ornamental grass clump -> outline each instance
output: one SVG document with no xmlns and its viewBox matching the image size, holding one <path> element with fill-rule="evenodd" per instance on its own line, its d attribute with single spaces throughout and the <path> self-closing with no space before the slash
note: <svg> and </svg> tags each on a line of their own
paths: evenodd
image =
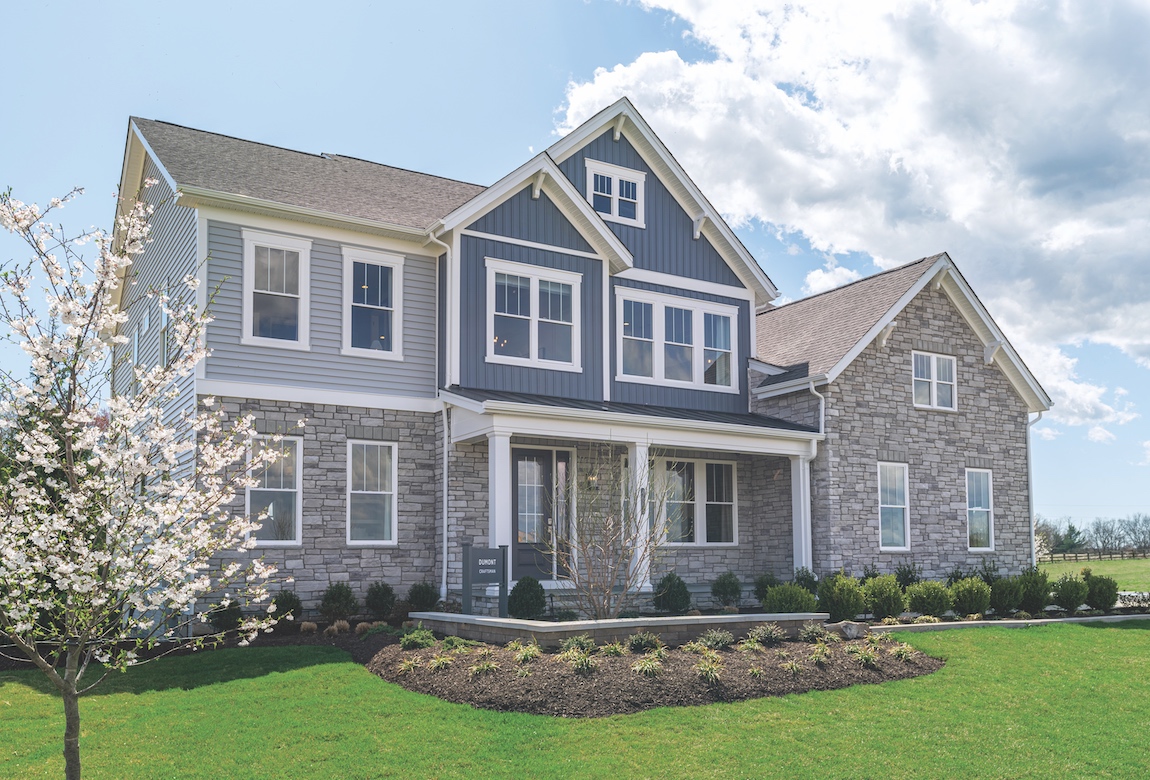
<svg viewBox="0 0 1150 780">
<path fill-rule="evenodd" d="M 981 615 L 989 609 L 992 592 L 992 588 L 981 577 L 969 577 L 956 582 L 950 587 L 953 609 L 956 615 Z"/>
<path fill-rule="evenodd" d="M 663 665 L 661 660 L 657 657 L 651 654 L 646 654 L 634 662 L 631 667 L 633 671 L 646 677 L 653 678 L 658 676 L 663 671 Z"/>
<path fill-rule="evenodd" d="M 786 633 L 777 623 L 769 622 L 754 626 L 747 631 L 747 640 L 753 641 L 763 646 L 774 646 L 782 643 L 786 638 Z"/>
<path fill-rule="evenodd" d="M 881 575 L 867 580 L 864 586 L 864 595 L 867 609 L 878 621 L 890 617 L 896 618 L 906 610 L 906 597 L 895 575 Z"/>
<path fill-rule="evenodd" d="M 732 572 L 728 571 L 717 578 L 711 585 L 712 598 L 723 607 L 737 606 L 742 597 L 742 586 L 737 576 Z"/>
<path fill-rule="evenodd" d="M 831 652 L 831 648 L 825 643 L 820 642 L 815 644 L 811 651 L 810 660 L 817 665 L 822 666 L 830 658 Z"/>
<path fill-rule="evenodd" d="M 608 657 L 620 657 L 626 655 L 628 652 L 627 648 L 620 642 L 613 642 L 604 645 L 599 648 L 599 654 Z"/>
<path fill-rule="evenodd" d="M 764 612 L 771 613 L 807 613 L 816 611 L 817 605 L 815 596 L 801 586 L 791 583 L 784 583 L 767 589 L 762 605 Z"/>
<path fill-rule="evenodd" d="M 725 668 L 717 656 L 713 658 L 705 655 L 693 668 L 697 676 L 709 685 L 716 685 L 720 680 Z"/>
<path fill-rule="evenodd" d="M 800 628 L 797 635 L 799 640 L 804 642 L 811 643 L 825 642 L 829 641 L 833 635 L 823 624 L 815 621 L 809 621 Z"/>
<path fill-rule="evenodd" d="M 803 667 L 797 661 L 791 660 L 792 661 L 787 661 L 780 664 L 780 668 L 788 672 L 793 676 L 799 676 L 803 670 Z"/>
<path fill-rule="evenodd" d="M 560 651 L 565 652 L 576 651 L 588 654 L 593 653 L 596 648 L 596 643 L 588 634 L 581 634 L 564 639 L 560 644 Z"/>
<path fill-rule="evenodd" d="M 865 668 L 876 668 L 878 665 L 878 654 L 875 648 L 865 645 L 852 645 L 846 648 L 846 652 L 861 666 Z"/>
<path fill-rule="evenodd" d="M 523 644 L 514 650 L 514 656 L 516 663 L 521 665 L 529 663 L 541 657 L 542 651 L 538 644 L 533 641 L 529 644 Z"/>
<path fill-rule="evenodd" d="M 819 609 L 829 613 L 829 621 L 833 623 L 853 619 L 867 607 L 862 586 L 858 580 L 840 571 L 825 578 L 818 585 L 818 599 Z"/>
<path fill-rule="evenodd" d="M 1089 584 L 1076 576 L 1068 573 L 1061 576 L 1053 585 L 1051 594 L 1053 603 L 1065 610 L 1072 616 L 1084 603 L 1089 594 Z"/>
<path fill-rule="evenodd" d="M 910 611 L 919 613 L 926 616 L 940 617 L 950 610 L 952 605 L 952 599 L 950 591 L 942 583 L 933 581 L 924 581 L 915 584 L 907 589 L 907 600 Z"/>
<path fill-rule="evenodd" d="M 723 629 L 710 629 L 699 637 L 699 642 L 704 646 L 711 649 L 718 650 L 726 649 L 732 646 L 735 642 L 735 637 L 731 632 Z"/>
<path fill-rule="evenodd" d="M 638 654 L 656 648 L 661 647 L 663 643 L 660 637 L 654 633 L 641 631 L 631 635 L 626 640 L 626 645 L 631 652 Z"/>
<path fill-rule="evenodd" d="M 1006 576 L 997 579 L 991 586 L 990 606 L 996 616 L 1003 618 L 1007 617 L 1019 608 L 1022 597 L 1022 587 L 1018 577 Z"/>
<path fill-rule="evenodd" d="M 493 661 L 485 660 L 477 663 L 468 669 L 470 678 L 476 678 L 494 673 L 499 669 L 499 665 Z"/>
</svg>

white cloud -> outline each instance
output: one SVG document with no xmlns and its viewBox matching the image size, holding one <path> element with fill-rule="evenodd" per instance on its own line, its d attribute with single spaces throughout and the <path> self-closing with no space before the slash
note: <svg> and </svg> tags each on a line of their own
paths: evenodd
<svg viewBox="0 0 1150 780">
<path fill-rule="evenodd" d="M 1090 428 L 1087 434 L 1088 440 L 1098 443 L 1109 443 L 1115 440 L 1117 436 L 1101 426 L 1096 425 Z"/>
<path fill-rule="evenodd" d="M 1058 345 L 1093 343 L 1113 346 L 1150 369 L 1150 218 L 1150 78 L 1150 4 L 1133 0 L 1099 4 L 904 0 L 871 3 L 727 2 L 720 0 L 641 0 L 645 6 L 677 14 L 714 57 L 687 63 L 676 52 L 650 52 L 569 87 L 560 130 L 567 130 L 622 95 L 628 95 L 734 226 L 761 219 L 781 233 L 799 233 L 817 253 L 868 253 L 882 269 L 947 249 L 1057 404 L 1048 419 L 1063 425 L 1121 425 L 1137 416 L 1122 396 L 1078 377 L 1073 362 Z M 806 277 L 808 291 L 835 281 L 847 270 L 829 266 Z"/>
<path fill-rule="evenodd" d="M 1144 455 L 1143 460 L 1136 465 L 1143 466 L 1150 466 L 1150 441 L 1144 441 L 1142 444 L 1144 451 Z"/>
<path fill-rule="evenodd" d="M 823 268 L 813 270 L 806 275 L 803 288 L 803 294 L 810 295 L 820 293 L 843 285 L 861 278 L 861 274 L 855 270 L 839 266 L 833 257 L 828 257 Z"/>
<path fill-rule="evenodd" d="M 1034 428 L 1033 431 L 1034 435 L 1045 441 L 1052 441 L 1061 435 L 1061 431 L 1056 428 L 1045 426 L 1040 428 Z"/>
</svg>

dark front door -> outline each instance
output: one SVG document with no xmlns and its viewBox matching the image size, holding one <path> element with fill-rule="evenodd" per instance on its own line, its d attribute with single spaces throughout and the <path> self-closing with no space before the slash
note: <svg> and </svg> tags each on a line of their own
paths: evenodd
<svg viewBox="0 0 1150 780">
<path fill-rule="evenodd" d="M 569 453 L 560 451 L 527 449 L 512 449 L 514 483 L 513 490 L 513 509 L 515 517 L 515 531 L 512 553 L 512 579 L 531 576 L 541 580 L 553 578 L 564 573 L 552 551 L 560 548 L 568 532 L 567 486 L 570 458 Z"/>
</svg>

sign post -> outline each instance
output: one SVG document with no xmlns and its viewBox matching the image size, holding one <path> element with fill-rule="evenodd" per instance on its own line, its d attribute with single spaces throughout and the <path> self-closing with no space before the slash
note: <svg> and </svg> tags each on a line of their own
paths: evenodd
<svg viewBox="0 0 1150 780">
<path fill-rule="evenodd" d="M 473 614 L 472 603 L 474 585 L 499 584 L 499 617 L 507 617 L 507 567 L 508 549 L 506 545 L 502 545 L 497 548 L 475 548 L 468 544 L 463 544 L 463 593 L 462 606 L 464 614 Z"/>
</svg>

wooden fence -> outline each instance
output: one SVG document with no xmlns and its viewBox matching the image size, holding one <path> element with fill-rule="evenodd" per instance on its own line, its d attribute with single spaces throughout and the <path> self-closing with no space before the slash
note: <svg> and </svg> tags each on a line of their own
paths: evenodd
<svg viewBox="0 0 1150 780">
<path fill-rule="evenodd" d="M 1120 550 L 1109 552 L 1104 552 L 1093 550 L 1086 550 L 1081 552 L 1067 553 L 1053 553 L 1039 557 L 1038 562 L 1043 563 L 1050 563 L 1062 561 L 1074 561 L 1072 562 L 1128 559 L 1150 558 L 1150 550 Z"/>
</svg>

